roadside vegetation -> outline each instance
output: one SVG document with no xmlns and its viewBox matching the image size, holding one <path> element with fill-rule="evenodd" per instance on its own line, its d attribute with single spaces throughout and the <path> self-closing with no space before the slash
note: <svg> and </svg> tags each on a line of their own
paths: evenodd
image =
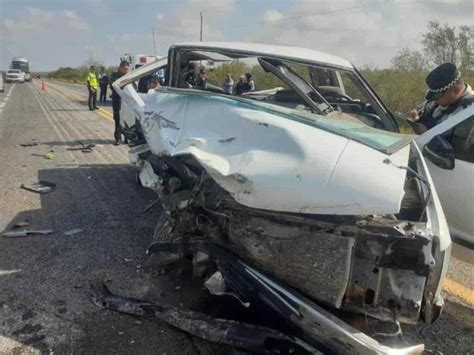
<svg viewBox="0 0 474 355">
<path fill-rule="evenodd" d="M 382 69 L 375 67 L 363 67 L 360 71 L 365 78 L 394 114 L 405 117 L 409 111 L 419 105 L 423 100 L 426 89 L 425 79 L 430 69 L 444 62 L 453 62 L 459 67 L 467 83 L 474 85 L 474 30 L 466 26 L 454 27 L 431 21 L 422 37 L 422 52 L 411 50 L 407 48 L 401 49 L 392 60 L 390 68 Z M 250 72 L 256 84 L 256 90 L 263 90 L 283 85 L 275 76 L 266 73 L 258 66 L 249 66 L 242 62 L 232 62 L 232 63 L 213 66 L 213 63 L 208 63 L 208 78 L 210 83 L 222 85 L 227 74 L 231 74 L 236 85 L 240 75 Z M 94 60 L 89 60 L 79 67 L 75 68 L 61 68 L 48 74 L 50 78 L 84 84 L 90 65 L 95 65 L 98 69 L 102 64 Z M 411 130 L 400 121 L 403 131 L 409 134 Z M 109 74 L 114 71 L 116 67 L 109 67 L 105 69 Z"/>
</svg>

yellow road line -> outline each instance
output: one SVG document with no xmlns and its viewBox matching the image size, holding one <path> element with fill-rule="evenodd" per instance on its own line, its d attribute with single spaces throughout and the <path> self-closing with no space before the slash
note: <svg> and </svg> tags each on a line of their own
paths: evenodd
<svg viewBox="0 0 474 355">
<path fill-rule="evenodd" d="M 80 95 L 87 96 L 84 94 L 76 93 L 72 93 L 72 91 L 67 89 L 64 90 L 66 91 L 60 91 L 52 85 L 48 85 L 54 90 L 68 97 L 69 98 L 83 102 L 85 102 L 83 98 L 84 97 L 78 96 Z M 97 111 L 98 114 L 108 120 L 113 122 L 113 115 L 106 110 L 101 108 Z"/>
<path fill-rule="evenodd" d="M 451 279 L 447 278 L 444 281 L 443 286 L 443 290 L 452 295 L 458 298 L 471 305 L 474 305 L 474 291 L 467 287 Z"/>
</svg>

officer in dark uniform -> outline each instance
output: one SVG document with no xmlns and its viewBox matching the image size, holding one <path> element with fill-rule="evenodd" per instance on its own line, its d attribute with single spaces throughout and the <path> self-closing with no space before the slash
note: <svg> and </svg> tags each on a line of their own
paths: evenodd
<svg viewBox="0 0 474 355">
<path fill-rule="evenodd" d="M 99 77 L 100 93 L 100 102 L 106 102 L 107 88 L 109 84 L 109 78 L 106 72 L 104 67 L 102 67 L 101 73 Z"/>
<path fill-rule="evenodd" d="M 115 124 L 114 139 L 115 137 L 115 145 L 119 144 L 121 139 L 122 133 L 121 131 L 120 120 L 121 98 L 114 89 L 112 84 L 118 79 L 124 75 L 128 73 L 129 67 L 129 63 L 126 61 L 122 61 L 119 66 L 117 72 L 112 73 L 110 79 L 110 87 L 112 91 L 112 100 L 113 116 Z"/>
<path fill-rule="evenodd" d="M 460 72 L 453 63 L 444 63 L 429 73 L 426 79 L 426 83 L 429 88 L 425 96 L 426 100 L 418 109 L 410 111 L 411 124 L 413 129 L 417 134 L 421 134 L 443 121 L 450 115 L 463 109 L 474 102 L 474 96 L 471 88 L 463 79 Z"/>
</svg>

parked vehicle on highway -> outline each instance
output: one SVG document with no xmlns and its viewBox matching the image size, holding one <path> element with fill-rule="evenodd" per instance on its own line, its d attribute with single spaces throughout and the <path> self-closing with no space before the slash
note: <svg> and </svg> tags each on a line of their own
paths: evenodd
<svg viewBox="0 0 474 355">
<path fill-rule="evenodd" d="M 413 136 L 399 134 L 396 120 L 352 64 L 345 59 L 309 49 L 244 43 L 199 43 L 172 45 L 168 58 L 143 66 L 116 81 L 113 85 L 130 111 L 122 116 L 125 133 L 132 146 L 129 153 L 132 163 L 138 167 L 141 184 L 158 193 L 163 209 L 155 233 L 156 243 L 150 247 L 149 252 L 172 250 L 174 241 L 180 238 L 186 242 L 178 252 L 196 256 L 198 252 L 207 254 L 224 278 L 226 292 L 233 292 L 240 300 L 266 304 L 306 335 L 336 352 L 387 353 L 391 351 L 373 340 L 360 339 L 347 324 L 330 322 L 330 317 L 306 299 L 312 299 L 329 308 L 365 314 L 380 319 L 415 323 L 421 320 L 431 324 L 439 315 L 444 304 L 440 293 L 448 264 L 451 242 L 445 217 L 425 160 Z M 239 95 L 225 94 L 220 83 L 189 89 L 185 81 L 190 62 L 196 67 L 211 60 L 215 69 L 224 64 L 243 63 L 251 66 L 257 90 Z M 138 94 L 130 83 L 165 68 L 165 86 L 147 94 Z M 212 248 L 217 246 L 234 255 L 235 260 Z M 401 349 L 399 353 L 419 353 L 421 348 Z M 205 247 L 191 248 L 192 243 L 205 243 Z"/>
<path fill-rule="evenodd" d="M 28 60 L 28 59 L 21 57 L 14 57 L 11 62 L 10 68 L 13 69 L 17 69 L 21 70 L 24 74 L 24 79 L 27 83 L 31 81 L 30 64 Z"/>
<path fill-rule="evenodd" d="M 418 145 L 423 148 L 423 153 L 427 158 L 428 166 L 443 206 L 452 236 L 469 243 L 474 244 L 474 220 L 473 216 L 474 210 L 474 103 L 470 106 L 455 114 L 426 132 L 417 139 Z"/>
<path fill-rule="evenodd" d="M 9 69 L 6 74 L 5 79 L 6 82 L 9 83 L 17 82 L 20 83 L 24 83 L 25 81 L 25 75 L 21 70 L 17 69 Z"/>
</svg>

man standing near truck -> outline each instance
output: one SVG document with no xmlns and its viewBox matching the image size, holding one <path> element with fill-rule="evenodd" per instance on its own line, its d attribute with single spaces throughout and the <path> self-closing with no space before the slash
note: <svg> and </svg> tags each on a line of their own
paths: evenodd
<svg viewBox="0 0 474 355">
<path fill-rule="evenodd" d="M 128 73 L 129 67 L 129 63 L 126 61 L 121 61 L 119 66 L 117 72 L 112 73 L 110 79 L 110 87 L 112 91 L 112 95 L 111 96 L 112 100 L 113 116 L 115 124 L 115 128 L 114 135 L 115 141 L 114 145 L 119 145 L 121 139 L 122 133 L 120 122 L 121 99 L 113 87 L 113 83 L 118 79 L 124 75 Z M 126 137 L 125 140 L 126 143 Z"/>
<path fill-rule="evenodd" d="M 95 66 L 91 66 L 90 71 L 88 75 L 86 80 L 86 84 L 88 88 L 89 95 L 88 100 L 89 110 L 92 111 L 98 108 L 96 104 L 97 93 L 98 87 L 98 82 L 97 77 L 95 71 Z"/>
</svg>

